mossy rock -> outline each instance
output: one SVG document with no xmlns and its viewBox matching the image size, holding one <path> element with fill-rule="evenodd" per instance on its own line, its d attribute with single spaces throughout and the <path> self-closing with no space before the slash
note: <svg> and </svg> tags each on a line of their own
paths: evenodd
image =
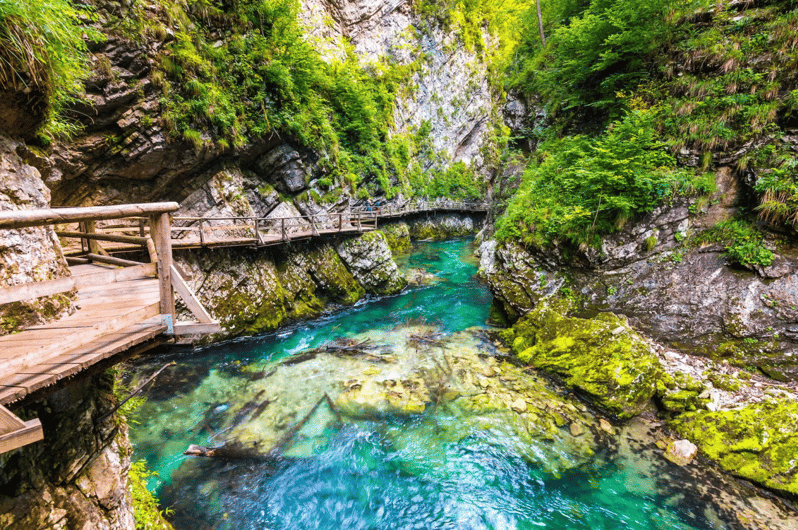
<svg viewBox="0 0 798 530">
<path fill-rule="evenodd" d="M 703 455 L 715 461 L 726 471 L 776 491 L 786 493 L 795 498 L 798 494 L 798 403 L 787 399 L 781 399 L 752 404 L 741 409 L 715 412 L 703 411 L 682 414 L 670 422 L 670 426 L 682 436 L 696 443 Z"/>
<path fill-rule="evenodd" d="M 737 378 L 717 372 L 708 372 L 707 377 L 712 383 L 715 388 L 726 391 L 733 392 L 739 391 L 741 387 L 741 383 Z"/>
<path fill-rule="evenodd" d="M 389 248 L 393 254 L 399 254 L 409 251 L 411 247 L 410 233 L 408 225 L 406 223 L 400 222 L 382 226 L 380 230 L 387 240 Z"/>
<path fill-rule="evenodd" d="M 664 408 L 672 412 L 677 412 L 694 411 L 704 407 L 707 401 L 700 398 L 700 393 L 692 390 L 678 389 L 673 391 L 668 392 L 661 396 L 661 401 Z"/>
<path fill-rule="evenodd" d="M 639 414 L 648 408 L 657 389 L 656 384 L 663 374 L 659 361 L 637 334 L 632 331 L 624 320 L 610 313 L 601 313 L 591 320 L 564 316 L 558 311 L 547 306 L 542 306 L 517 322 L 510 332 L 505 333 L 504 338 L 510 342 L 515 353 L 524 361 L 540 369 L 556 374 L 562 378 L 567 385 L 586 394 L 600 407 L 622 419 L 627 419 Z"/>
</svg>

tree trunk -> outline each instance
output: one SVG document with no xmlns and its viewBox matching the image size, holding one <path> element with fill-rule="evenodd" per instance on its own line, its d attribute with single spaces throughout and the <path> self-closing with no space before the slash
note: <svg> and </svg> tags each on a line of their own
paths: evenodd
<svg viewBox="0 0 798 530">
<path fill-rule="evenodd" d="M 546 39 L 543 26 L 542 13 L 541 9 L 540 0 L 536 0 L 537 14 L 538 18 L 539 30 L 542 44 L 545 48 L 546 45 Z"/>
</svg>

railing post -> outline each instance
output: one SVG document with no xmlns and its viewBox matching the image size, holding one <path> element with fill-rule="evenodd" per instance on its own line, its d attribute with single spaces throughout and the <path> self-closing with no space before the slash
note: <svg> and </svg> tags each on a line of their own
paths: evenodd
<svg viewBox="0 0 798 530">
<path fill-rule="evenodd" d="M 287 240 L 286 239 L 285 218 L 281 218 L 281 240 L 283 241 Z"/>
<path fill-rule="evenodd" d="M 203 223 L 204 222 L 201 218 L 199 221 L 199 232 L 200 242 L 201 248 L 205 246 L 204 238 Z"/>
<path fill-rule="evenodd" d="M 361 216 L 360 213 L 358 213 L 357 218 L 357 224 L 358 232 L 362 232 L 361 220 Z"/>
<path fill-rule="evenodd" d="M 160 214 L 151 216 L 150 221 L 150 232 L 153 237 L 158 255 L 157 269 L 159 281 L 160 299 L 160 311 L 161 315 L 166 315 L 170 322 L 166 323 L 171 332 L 176 319 L 175 302 L 171 278 L 172 253 L 171 240 L 171 225 L 168 212 Z"/>
<path fill-rule="evenodd" d="M 89 248 L 90 253 L 98 255 L 102 253 L 99 243 L 95 240 L 91 239 L 87 239 L 87 243 Z M 88 234 L 94 234 L 96 230 L 96 225 L 94 220 L 88 220 L 84 222 L 85 228 L 85 232 Z"/>
<path fill-rule="evenodd" d="M 342 213 L 339 212 L 338 217 L 338 231 L 340 232 L 342 229 Z"/>
</svg>

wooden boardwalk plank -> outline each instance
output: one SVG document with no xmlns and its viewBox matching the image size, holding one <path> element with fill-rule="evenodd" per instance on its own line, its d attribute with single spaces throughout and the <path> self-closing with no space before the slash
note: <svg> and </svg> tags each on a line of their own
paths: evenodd
<svg viewBox="0 0 798 530">
<path fill-rule="evenodd" d="M 86 369 L 100 361 L 127 350 L 132 347 L 152 339 L 163 333 L 166 329 L 165 325 L 150 323 L 144 325 L 137 323 L 122 331 L 101 336 L 93 341 L 43 362 L 34 365 L 0 380 L 0 403 L 9 403 L 20 399 L 33 392 Z"/>
<path fill-rule="evenodd" d="M 7 374 L 25 369 L 34 364 L 43 362 L 56 355 L 63 352 L 65 348 L 75 348 L 89 343 L 104 334 L 111 333 L 152 317 L 159 313 L 159 305 L 157 299 L 151 301 L 148 305 L 141 306 L 122 304 L 121 306 L 113 305 L 107 308 L 112 310 L 107 314 L 108 318 L 99 321 L 89 330 L 82 328 L 77 328 L 71 333 L 65 333 L 63 329 L 38 330 L 17 334 L 14 341 L 9 340 L 7 344 L 9 352 L 2 351 L 6 348 L 0 348 L 0 374 Z M 22 341 L 29 337 L 31 342 L 27 345 Z M 7 355 L 13 352 L 13 358 Z"/>
</svg>

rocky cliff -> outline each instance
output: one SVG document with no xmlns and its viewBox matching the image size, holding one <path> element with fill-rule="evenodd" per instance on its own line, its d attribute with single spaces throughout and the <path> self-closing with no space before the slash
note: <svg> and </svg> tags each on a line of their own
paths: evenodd
<svg viewBox="0 0 798 530">
<path fill-rule="evenodd" d="M 53 279 L 70 274 L 57 238 L 51 227 L 32 227 L 12 230 L 0 230 L 0 287 Z M 0 210 L 21 210 L 49 207 L 50 192 L 42 182 L 38 170 L 25 161 L 30 152 L 23 142 L 0 135 Z M 72 308 L 72 296 L 68 293 L 10 304 L 0 305 L 0 335 L 55 318 Z"/>
<path fill-rule="evenodd" d="M 717 170 L 717 190 L 702 209 L 695 200 L 683 200 L 661 206 L 645 216 L 630 222 L 620 232 L 604 238 L 601 248 L 525 247 L 513 243 L 499 244 L 490 239 L 481 245 L 481 273 L 490 286 L 503 312 L 513 321 L 545 300 L 564 297 L 575 301 L 575 314 L 590 315 L 603 310 L 626 315 L 635 327 L 651 337 L 677 348 L 727 360 L 740 366 L 757 366 L 774 378 L 798 380 L 798 313 L 794 310 L 798 299 L 798 254 L 792 244 L 774 234 L 764 243 L 776 254 L 771 266 L 746 269 L 729 258 L 721 242 L 712 242 L 701 236 L 722 220 L 731 218 L 743 200 L 743 192 L 728 167 Z"/>
<path fill-rule="evenodd" d="M 53 394 L 46 399 L 26 404 L 15 412 L 22 416 L 39 417 L 46 435 L 45 440 L 0 456 L 0 527 L 21 530 L 39 529 L 128 530 L 135 527 L 131 497 L 127 482 L 131 450 L 127 435 L 127 425 L 115 415 L 105 416 L 112 409 L 115 399 L 112 392 L 114 377 L 104 374 L 83 380 Z"/>
</svg>

